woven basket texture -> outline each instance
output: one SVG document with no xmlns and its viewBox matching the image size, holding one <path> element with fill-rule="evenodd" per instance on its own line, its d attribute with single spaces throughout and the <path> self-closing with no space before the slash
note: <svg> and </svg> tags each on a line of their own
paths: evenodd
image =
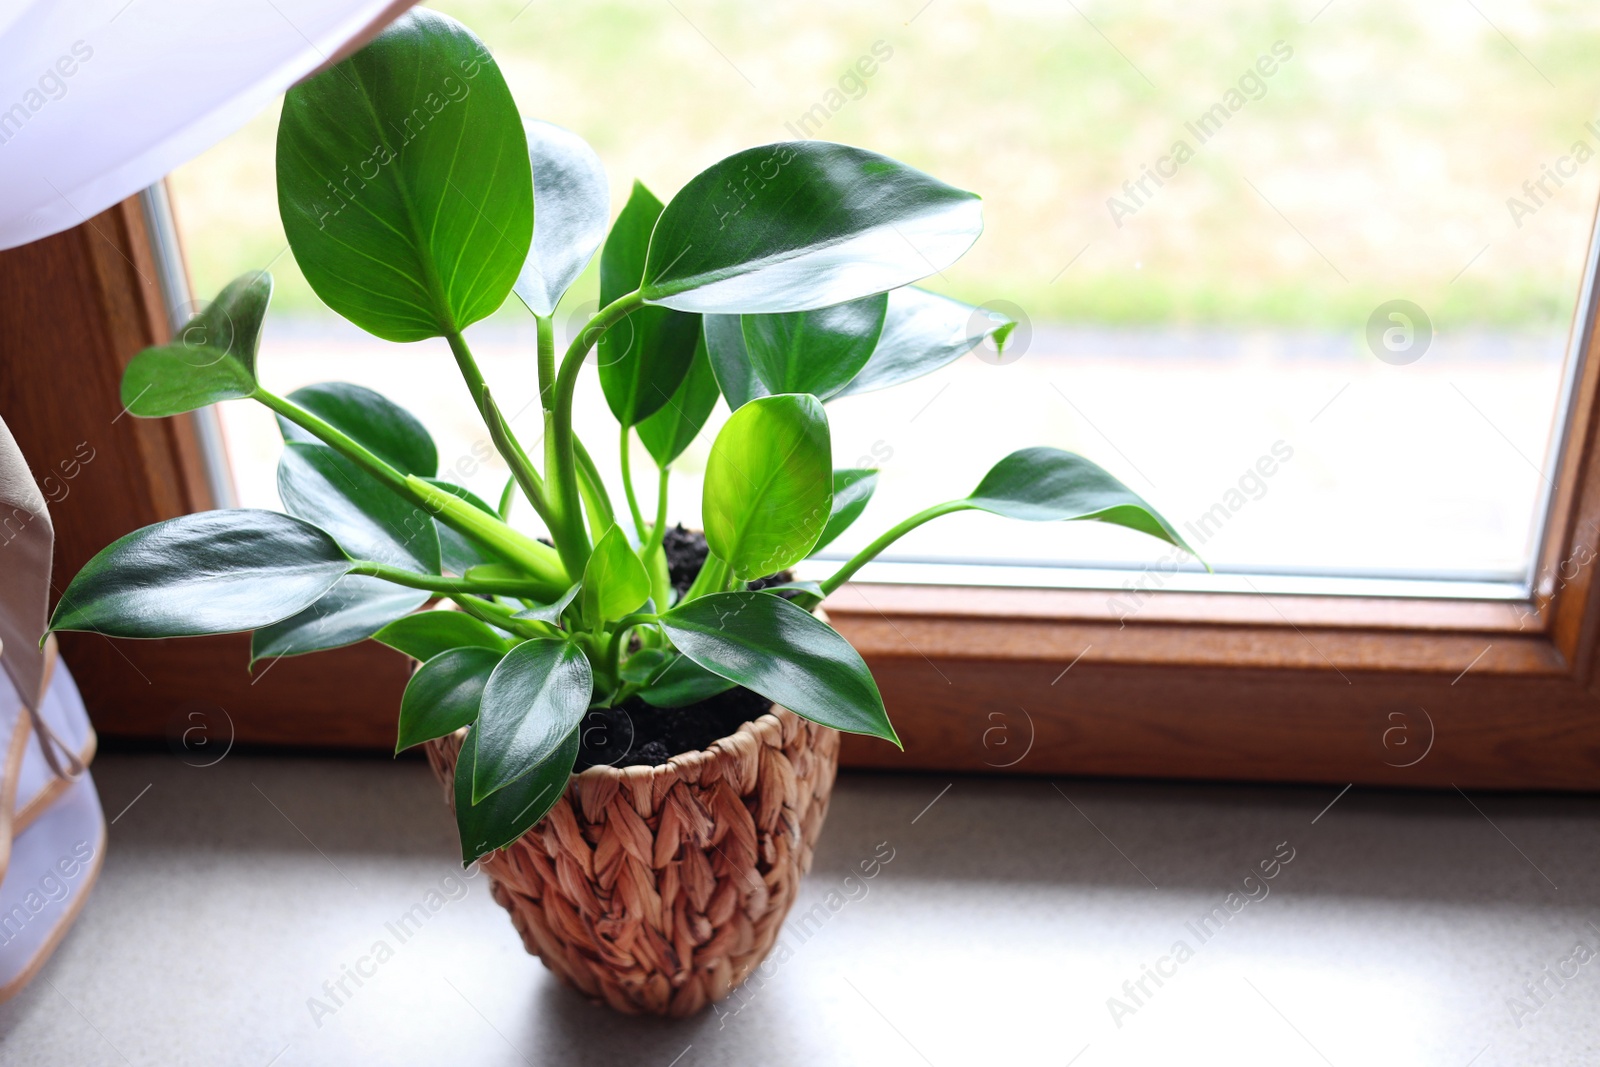
<svg viewBox="0 0 1600 1067">
<path fill-rule="evenodd" d="M 778 706 L 701 751 L 682 754 L 657 767 L 593 767 L 571 777 L 564 795 L 540 824 L 481 862 L 495 900 L 507 910 L 526 947 L 562 980 L 593 999 L 624 1013 L 686 1017 L 727 996 L 771 951 L 811 859 L 827 810 L 837 767 L 839 735 Z M 462 733 L 427 743 L 428 758 L 449 802 Z"/>
</svg>

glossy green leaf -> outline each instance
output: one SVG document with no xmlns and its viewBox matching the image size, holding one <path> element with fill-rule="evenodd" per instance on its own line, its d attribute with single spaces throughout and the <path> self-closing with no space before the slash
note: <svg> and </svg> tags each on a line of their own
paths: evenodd
<svg viewBox="0 0 1600 1067">
<path fill-rule="evenodd" d="M 605 332 L 596 347 L 601 385 L 611 411 L 622 425 L 631 426 L 660 410 L 684 381 L 699 342 L 700 316 L 657 307 L 639 307 Z M 603 306 L 636 289 L 643 273 L 651 232 L 662 210 L 660 202 L 641 183 L 635 182 L 632 195 L 614 224 L 601 254 L 600 301 Z"/>
<path fill-rule="evenodd" d="M 435 520 L 436 529 L 440 544 L 442 569 L 463 577 L 468 570 L 478 566 L 502 562 L 493 547 Z M 435 478 L 427 478 L 430 484 L 468 502 L 481 511 L 498 517 L 498 512 L 486 502 L 468 490 L 458 485 Z"/>
<path fill-rule="evenodd" d="M 638 695 L 648 703 L 656 707 L 671 708 L 690 706 L 734 687 L 736 683 L 705 669 L 687 656 L 678 655 Z"/>
<path fill-rule="evenodd" d="M 541 820 L 562 796 L 576 761 L 580 743 L 579 730 L 575 727 L 548 758 L 508 786 L 474 804 L 472 796 L 473 769 L 475 764 L 478 726 L 469 730 L 458 758 L 454 783 L 454 805 L 464 865 L 512 842 Z"/>
<path fill-rule="evenodd" d="M 997 312 L 979 312 L 974 306 L 914 287 L 903 287 L 888 294 L 888 308 L 882 332 L 866 366 L 836 396 L 852 395 L 897 385 L 938 370 L 990 338 L 1002 344 L 1017 323 Z"/>
<path fill-rule="evenodd" d="M 1031 521 L 1092 520 L 1114 524 L 1145 533 L 1194 554 L 1174 528 L 1139 496 L 1096 464 L 1076 454 L 1048 447 L 1033 447 L 1014 452 L 997 463 L 962 504 L 1009 518 Z"/>
<path fill-rule="evenodd" d="M 741 345 L 729 346 L 731 330 L 707 328 L 709 354 L 723 392 L 734 409 L 758 396 L 806 392 L 825 400 L 844 387 L 862 370 L 872 355 L 884 323 L 888 294 L 879 293 L 856 301 L 808 311 L 779 314 L 739 316 Z"/>
<path fill-rule="evenodd" d="M 619 619 L 641 607 L 650 596 L 651 585 L 648 573 L 619 526 L 613 524 L 595 545 L 586 566 L 582 581 L 581 604 L 585 625 L 592 629 L 598 628 L 603 622 Z"/>
<path fill-rule="evenodd" d="M 677 390 L 657 412 L 640 422 L 636 428 L 639 437 L 659 467 L 669 466 L 693 442 L 709 418 L 720 392 L 709 358 L 706 339 L 702 330 L 689 369 Z"/>
<path fill-rule="evenodd" d="M 280 213 L 291 248 L 309 284 L 328 306 L 367 331 L 390 341 L 413 341 L 458 331 L 490 314 L 504 302 L 528 255 L 533 225 L 533 179 L 521 118 L 499 69 L 483 44 L 458 21 L 417 7 L 398 18 L 359 52 L 291 88 L 285 97 L 277 138 L 277 181 Z"/>
<path fill-rule="evenodd" d="M 436 474 L 438 463 L 436 446 L 426 428 L 409 412 L 377 392 L 352 383 L 329 382 L 307 386 L 290 393 L 287 398 L 349 436 L 403 473 L 429 478 Z M 285 442 L 323 443 L 308 431 L 279 415 L 277 421 Z"/>
<path fill-rule="evenodd" d="M 813 552 L 819 551 L 834 540 L 857 520 L 875 491 L 878 473 L 875 469 L 834 469 L 832 476 L 833 494 L 830 517 L 822 534 L 813 548 Z"/>
<path fill-rule="evenodd" d="M 567 290 L 582 272 L 604 240 L 609 212 L 609 192 L 603 166 L 593 149 L 575 133 L 544 121 L 528 120 L 524 122 L 533 173 L 534 222 L 532 244 L 513 290 L 533 314 L 549 317 Z"/>
<path fill-rule="evenodd" d="M 432 516 L 397 495 L 351 461 L 326 446 L 293 442 L 286 444 L 277 467 L 279 497 L 290 514 L 314 524 L 332 536 L 350 557 L 426 573 L 440 573 L 440 547 Z"/>
<path fill-rule="evenodd" d="M 396 753 L 426 741 L 446 736 L 473 723 L 479 716 L 481 698 L 488 680 L 504 653 L 499 649 L 465 646 L 444 651 L 427 660 L 411 677 L 402 696 L 397 734 Z"/>
<path fill-rule="evenodd" d="M 815 616 L 777 596 L 762 592 L 730 592 L 710 595 L 679 605 L 662 617 L 663 628 L 678 650 L 708 670 L 754 691 L 808 719 L 839 730 L 876 736 L 899 744 L 873 678 L 861 657 L 842 636 Z"/>
<path fill-rule="evenodd" d="M 551 603 L 515 612 L 514 618 L 540 621 L 560 626 L 562 614 L 579 594 L 583 587 L 582 583 L 574 583 L 559 599 Z"/>
<path fill-rule="evenodd" d="M 762 586 L 759 591 L 773 595 L 778 595 L 806 611 L 812 611 L 824 600 L 827 595 L 819 582 L 812 580 L 797 580 Z"/>
<path fill-rule="evenodd" d="M 253 508 L 194 513 L 148 526 L 116 540 L 93 557 L 64 590 L 49 629 L 98 632 L 117 637 L 159 638 L 235 632 L 260 628 L 296 614 L 324 595 L 352 566 L 333 538 L 318 528 L 291 516 Z"/>
<path fill-rule="evenodd" d="M 702 505 L 706 536 L 711 552 L 728 563 L 736 579 L 749 580 L 772 574 L 806 557 L 829 522 L 832 492 L 831 449 L 828 424 L 820 402 L 812 396 L 787 394 L 756 399 L 737 409 L 718 433 L 707 464 Z"/>
<path fill-rule="evenodd" d="M 722 314 L 773 313 L 819 308 L 894 289 L 943 269 L 964 254 L 982 230 L 981 202 L 975 194 L 958 190 L 893 159 L 857 148 L 820 141 L 799 141 L 748 149 L 728 157 L 692 178 L 664 210 L 652 236 L 642 289 L 646 301 L 682 310 Z"/>
<path fill-rule="evenodd" d="M 425 662 L 442 652 L 455 648 L 472 647 L 505 652 L 508 647 L 507 636 L 478 619 L 456 610 L 430 610 L 411 614 L 390 623 L 372 635 L 374 639 L 420 662 Z"/>
<path fill-rule="evenodd" d="M 304 654 L 342 647 L 367 639 L 386 626 L 416 610 L 430 598 L 428 592 L 398 586 L 370 576 L 346 575 L 318 600 L 297 614 L 254 632 L 251 644 L 251 666 L 262 659 Z"/>
<path fill-rule="evenodd" d="M 209 305 L 190 320 L 167 344 L 145 349 L 136 355 L 124 371 L 121 387 L 121 401 L 129 412 L 140 417 L 163 417 L 191 411 L 219 401 L 250 397 L 258 387 L 255 365 L 262 325 L 273 287 L 271 275 L 263 271 L 244 274 L 230 282 Z"/>
<path fill-rule="evenodd" d="M 515 645 L 494 670 L 484 690 L 476 731 L 480 735 L 471 793 L 474 804 L 534 770 L 559 750 L 566 737 L 575 730 L 588 708 L 593 689 L 592 669 L 579 647 L 564 640 L 536 638 Z"/>
</svg>

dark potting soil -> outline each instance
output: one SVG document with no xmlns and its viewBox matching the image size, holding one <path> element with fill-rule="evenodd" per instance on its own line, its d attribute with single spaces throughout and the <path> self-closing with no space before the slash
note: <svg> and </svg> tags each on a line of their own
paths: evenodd
<svg viewBox="0 0 1600 1067">
<path fill-rule="evenodd" d="M 676 754 L 703 749 L 769 710 L 773 702 L 740 686 L 696 704 L 679 708 L 655 708 L 636 696 L 613 708 L 589 710 L 580 727 L 580 746 L 575 773 L 600 764 L 618 767 L 661 765 Z M 687 592 L 705 562 L 708 552 L 704 534 L 678 526 L 666 532 L 663 542 L 671 584 L 680 596 Z M 752 590 L 791 580 L 788 571 L 749 583 Z"/>
</svg>

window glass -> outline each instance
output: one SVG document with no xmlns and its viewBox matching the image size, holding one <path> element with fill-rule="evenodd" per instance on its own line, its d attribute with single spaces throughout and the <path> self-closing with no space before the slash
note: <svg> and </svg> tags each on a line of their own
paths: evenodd
<svg viewBox="0 0 1600 1067">
<path fill-rule="evenodd" d="M 969 491 L 992 462 L 1016 447 L 1046 443 L 1096 459 L 1170 517 L 1215 568 L 1262 573 L 1520 580 L 1526 575 L 1550 479 L 1573 316 L 1583 284 L 1600 173 L 1600 12 L 1580 3 L 1332 2 L 962 2 L 734 4 L 687 0 L 567 4 L 464 0 L 434 5 L 464 20 L 492 48 L 525 112 L 579 131 L 607 163 L 615 210 L 637 177 L 664 199 L 706 164 L 748 145 L 806 136 L 848 142 L 893 155 L 985 197 L 986 233 L 963 261 L 926 281 L 931 288 L 1015 314 L 1024 322 L 1005 354 L 983 349 L 916 383 L 830 403 L 836 465 L 880 467 L 880 488 L 862 520 L 829 551 L 845 555 L 906 514 Z M 486 497 L 506 479 L 441 342 L 396 346 L 367 337 L 322 308 L 299 274 L 277 218 L 273 178 L 276 107 L 172 176 L 176 210 L 197 295 L 209 295 L 241 270 L 269 266 L 279 283 L 260 368 L 272 389 L 338 378 L 377 387 L 420 415 L 440 440 L 443 467 Z M 1139 569 L 1161 559 L 1164 546 L 1112 526 L 1022 524 L 969 513 L 940 520 L 902 540 L 891 555 L 908 560 Z M 529 443 L 538 436 L 532 321 L 515 299 L 468 335 L 499 398 Z M 262 410 L 229 403 L 223 421 L 243 503 L 272 507 L 276 429 Z M 580 388 L 578 430 L 601 465 L 613 470 L 617 441 L 591 369 Z M 671 516 L 693 526 L 708 436 L 675 467 Z M 595 305 L 593 268 L 558 312 L 558 334 Z M 877 575 L 956 573 L 884 568 Z"/>
</svg>

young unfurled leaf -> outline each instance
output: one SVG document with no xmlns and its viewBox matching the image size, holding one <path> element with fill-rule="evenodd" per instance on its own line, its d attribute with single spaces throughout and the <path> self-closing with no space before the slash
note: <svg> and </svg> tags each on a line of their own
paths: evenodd
<svg viewBox="0 0 1600 1067">
<path fill-rule="evenodd" d="M 597 352 L 601 385 L 611 411 L 623 426 L 631 426 L 659 411 L 680 387 L 699 343 L 700 316 L 658 307 L 639 307 L 605 332 L 599 340 Z M 651 234 L 663 206 L 641 183 L 635 182 L 632 195 L 614 224 L 601 255 L 600 301 L 603 306 L 639 287 Z"/>
<path fill-rule="evenodd" d="M 531 248 L 513 290 L 535 315 L 550 316 L 564 294 L 585 268 L 603 240 L 609 211 L 609 193 L 603 166 L 593 149 L 577 134 L 548 122 L 529 120 L 524 122 L 533 175 L 534 225 Z"/>
<path fill-rule="evenodd" d="M 553 602 L 516 612 L 514 618 L 540 621 L 559 626 L 562 614 L 583 589 L 583 583 L 574 583 L 562 596 Z"/>
<path fill-rule="evenodd" d="M 475 726 L 469 730 L 458 758 L 454 783 L 454 805 L 461 844 L 463 864 L 467 864 L 515 840 L 544 817 L 562 796 L 576 761 L 580 741 L 578 728 L 574 727 L 549 756 L 513 782 L 479 802 L 474 803 L 472 783 L 479 727 Z"/>
<path fill-rule="evenodd" d="M 480 620 L 460 611 L 446 610 L 433 610 L 414 613 L 390 623 L 372 635 L 374 639 L 420 662 L 425 662 L 442 652 L 455 648 L 475 647 L 505 652 L 508 647 L 507 636 Z"/>
<path fill-rule="evenodd" d="M 894 386 L 938 370 L 990 338 L 1002 343 L 1017 323 L 997 312 L 979 312 L 976 307 L 908 285 L 889 293 L 886 319 L 870 359 L 857 375 L 833 396 L 847 396 Z"/>
<path fill-rule="evenodd" d="M 876 487 L 878 471 L 869 469 L 835 469 L 832 476 L 833 494 L 830 517 L 822 534 L 813 548 L 812 552 L 820 551 L 852 525 L 864 510 Z"/>
<path fill-rule="evenodd" d="M 577 726 L 588 708 L 593 690 L 592 670 L 586 656 L 576 645 L 563 640 L 536 638 L 517 644 L 495 668 L 484 690 L 476 729 L 480 742 L 472 778 L 471 797 L 474 804 L 534 770 L 559 750 L 564 740 Z"/>
<path fill-rule="evenodd" d="M 286 511 L 328 532 L 351 557 L 425 573 L 440 573 L 440 547 L 431 515 L 395 494 L 346 457 L 321 444 L 286 443 L 278 465 L 278 490 Z"/>
<path fill-rule="evenodd" d="M 368 332 L 390 341 L 413 341 L 461 330 L 502 305 L 527 257 L 533 226 L 533 181 L 526 137 L 514 102 L 498 67 L 481 41 L 452 18 L 418 7 L 399 17 L 359 52 L 291 88 L 285 96 L 277 140 L 278 201 L 285 232 L 306 280 L 328 306 Z"/>
<path fill-rule="evenodd" d="M 705 669 L 688 656 L 678 655 L 637 695 L 655 707 L 672 708 L 692 705 L 732 688 L 736 683 Z"/>
<path fill-rule="evenodd" d="M 740 407 L 725 423 L 713 445 L 707 465 L 702 506 L 707 540 L 711 553 L 728 563 L 736 579 L 749 580 L 772 574 L 806 557 L 829 521 L 832 491 L 831 450 L 828 424 L 820 402 L 812 396 L 787 394 L 756 399 Z"/>
<path fill-rule="evenodd" d="M 1140 497 L 1099 466 L 1081 456 L 1055 448 L 1037 447 L 1016 451 L 996 463 L 961 505 L 1010 518 L 1030 521 L 1093 520 L 1122 526 L 1153 536 L 1194 554 L 1175 529 Z"/>
<path fill-rule="evenodd" d="M 252 636 L 250 660 L 252 666 L 262 659 L 296 655 L 343 647 L 370 637 L 389 624 L 409 615 L 429 599 L 429 592 L 398 586 L 380 579 L 361 575 L 345 575 L 325 594 L 302 611 L 284 620 L 256 630 Z"/>
<path fill-rule="evenodd" d="M 581 600 L 584 623 L 591 628 L 598 628 L 603 622 L 619 619 L 642 606 L 650 596 L 651 585 L 648 573 L 619 526 L 613 524 L 601 538 L 590 555 L 582 580 Z"/>
<path fill-rule="evenodd" d="M 824 400 L 846 386 L 868 362 L 883 328 L 888 295 L 881 293 L 858 300 L 804 312 L 739 316 L 741 345 L 728 346 L 731 330 L 708 331 L 708 350 L 723 392 L 733 409 L 758 396 L 806 392 Z"/>
<path fill-rule="evenodd" d="M 244 274 L 230 282 L 209 305 L 192 318 L 167 344 L 145 349 L 136 355 L 123 372 L 121 399 L 128 412 L 141 417 L 169 416 L 191 411 L 219 401 L 250 397 L 258 387 L 255 365 L 262 325 L 272 291 L 272 277 L 264 271 Z"/>
<path fill-rule="evenodd" d="M 719 393 L 719 387 L 709 359 L 703 328 L 689 369 L 677 390 L 657 412 L 640 422 L 636 428 L 639 437 L 659 467 L 667 467 L 691 444 L 705 424 L 715 406 Z M 703 321 L 709 322 L 712 317 L 706 316 Z"/>
<path fill-rule="evenodd" d="M 731 592 L 708 595 L 679 605 L 662 617 L 662 626 L 678 650 L 707 670 L 742 685 L 812 721 L 844 731 L 874 735 L 899 744 L 873 678 L 858 653 L 831 627 L 801 608 L 767 592 Z"/>
<path fill-rule="evenodd" d="M 468 646 L 444 651 L 427 660 L 411 677 L 402 696 L 395 753 L 423 742 L 445 736 L 472 723 L 478 718 L 481 698 L 488 679 L 504 654 L 502 650 Z"/>
<path fill-rule="evenodd" d="M 436 474 L 438 463 L 436 446 L 423 424 L 404 408 L 374 391 L 352 383 L 328 382 L 310 385 L 290 393 L 287 398 L 347 435 L 402 472 L 430 478 Z M 276 419 L 285 442 L 323 443 L 308 431 L 280 415 Z"/>
<path fill-rule="evenodd" d="M 797 311 L 823 307 L 897 288 L 949 266 L 969 248 L 982 230 L 981 200 L 888 157 L 853 147 L 819 141 L 799 141 L 748 149 L 728 157 L 692 178 L 664 210 L 652 236 L 641 293 L 647 302 L 689 311 L 719 314 L 746 314 Z"/>
<path fill-rule="evenodd" d="M 87 631 L 128 638 L 159 638 L 235 632 L 260 628 L 296 614 L 326 593 L 353 565 L 332 537 L 310 524 L 281 513 L 252 509 L 199 512 L 148 526 L 122 537 L 96 554 L 67 586 L 51 620 L 50 629 Z"/>
</svg>

